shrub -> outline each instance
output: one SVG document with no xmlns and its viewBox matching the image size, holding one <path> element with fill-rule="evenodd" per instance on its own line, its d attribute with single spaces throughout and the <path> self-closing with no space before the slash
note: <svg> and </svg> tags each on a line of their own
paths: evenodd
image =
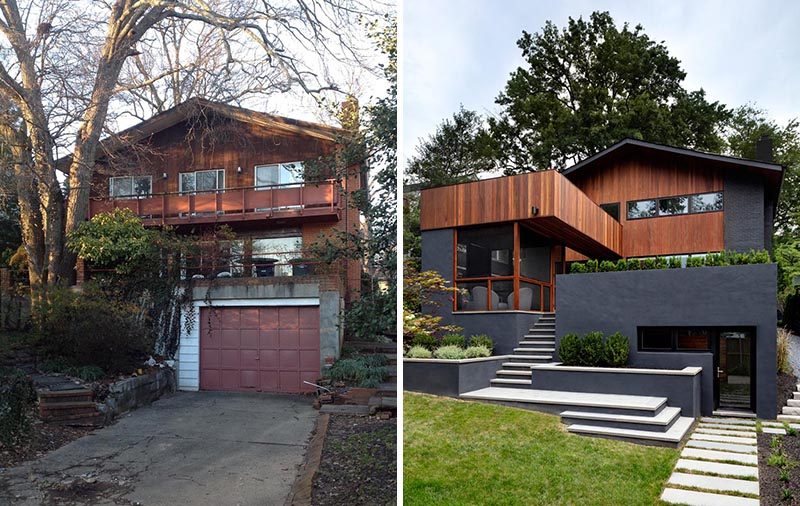
<svg viewBox="0 0 800 506">
<path fill-rule="evenodd" d="M 590 332 L 583 336 L 580 357 L 580 365 L 592 367 L 600 366 L 603 362 L 604 348 L 603 333 L 594 331 L 596 332 Z"/>
<path fill-rule="evenodd" d="M 434 336 L 424 332 L 419 332 L 414 335 L 411 341 L 412 347 L 423 347 L 432 350 L 438 344 L 436 339 Z"/>
<path fill-rule="evenodd" d="M 492 338 L 485 334 L 478 334 L 476 335 L 472 335 L 469 340 L 469 346 L 472 347 L 476 347 L 476 346 L 489 348 L 490 352 L 494 350 L 494 343 Z"/>
<path fill-rule="evenodd" d="M 586 265 L 582 262 L 572 262 L 570 265 L 570 273 L 585 273 L 587 272 Z"/>
<path fill-rule="evenodd" d="M 624 259 L 619 259 L 616 264 L 616 270 L 619 271 L 623 271 L 627 270 L 627 261 Z"/>
<path fill-rule="evenodd" d="M 780 328 L 779 326 L 777 334 L 777 345 L 776 349 L 777 363 L 777 369 L 780 374 L 792 374 L 792 368 L 789 359 L 789 346 L 790 332 L 785 328 Z"/>
<path fill-rule="evenodd" d="M 465 337 L 460 334 L 450 333 L 444 335 L 441 340 L 441 346 L 456 346 L 461 348 L 465 348 L 466 342 Z"/>
<path fill-rule="evenodd" d="M 408 358 L 421 359 L 426 359 L 432 357 L 432 352 L 428 349 L 424 347 L 420 346 L 412 346 L 408 351 L 406 355 Z"/>
<path fill-rule="evenodd" d="M 653 258 L 647 258 L 642 261 L 642 269 L 645 270 L 652 270 L 657 268 L 656 260 Z"/>
<path fill-rule="evenodd" d="M 598 260 L 594 259 L 592 259 L 585 262 L 586 266 L 587 272 L 598 272 L 599 270 L 599 264 Z"/>
<path fill-rule="evenodd" d="M 0 443 L 7 445 L 13 444 L 26 434 L 30 427 L 30 414 L 36 400 L 36 394 L 34 386 L 30 378 L 18 369 L 0 368 Z"/>
<path fill-rule="evenodd" d="M 87 287 L 79 294 L 66 290 L 55 290 L 49 303 L 44 307 L 41 343 L 45 351 L 52 357 L 60 357 L 74 367 L 97 366 L 109 373 L 129 372 L 144 360 L 152 346 L 139 309 L 136 305 L 119 301 L 106 296 L 98 290 Z"/>
<path fill-rule="evenodd" d="M 629 341 L 627 337 L 618 332 L 617 332 L 607 337 L 604 346 L 604 351 L 603 360 L 604 364 L 610 367 L 624 367 L 627 363 L 629 352 Z"/>
<path fill-rule="evenodd" d="M 433 351 L 433 355 L 435 358 L 440 359 L 457 360 L 465 358 L 465 350 L 457 346 L 453 345 L 448 345 L 446 346 L 442 346 Z"/>
<path fill-rule="evenodd" d="M 71 367 L 64 372 L 69 375 L 90 382 L 99 380 L 105 375 L 104 370 L 96 366 L 90 365 L 91 366 Z"/>
<path fill-rule="evenodd" d="M 582 345 L 582 340 L 577 334 L 571 333 L 563 336 L 559 342 L 558 351 L 559 360 L 565 365 L 579 365 Z"/>
<path fill-rule="evenodd" d="M 491 356 L 491 350 L 484 346 L 469 346 L 464 352 L 466 358 L 474 358 L 487 357 Z"/>
<path fill-rule="evenodd" d="M 704 260 L 702 256 L 689 256 L 687 259 L 686 267 L 688 268 L 693 267 L 702 267 L 704 264 Z"/>
<path fill-rule="evenodd" d="M 333 381 L 341 381 L 361 387 L 368 388 L 374 388 L 384 380 L 388 375 L 388 369 L 385 365 L 387 361 L 386 357 L 382 355 L 362 355 L 352 358 L 340 359 L 334 363 L 325 375 Z"/>
<path fill-rule="evenodd" d="M 628 259 L 627 264 L 627 270 L 631 271 L 632 270 L 641 270 L 641 263 L 639 259 Z"/>
<path fill-rule="evenodd" d="M 680 258 L 678 257 L 670 257 L 668 261 L 668 267 L 671 269 L 676 268 L 680 268 L 682 267 L 682 263 Z"/>
<path fill-rule="evenodd" d="M 616 265 L 613 261 L 604 260 L 600 262 L 599 268 L 601 272 L 609 272 L 616 271 Z"/>
</svg>

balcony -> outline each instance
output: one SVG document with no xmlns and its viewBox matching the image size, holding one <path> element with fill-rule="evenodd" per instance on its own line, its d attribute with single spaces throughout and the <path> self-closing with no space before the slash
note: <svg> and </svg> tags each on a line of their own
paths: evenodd
<svg viewBox="0 0 800 506">
<path fill-rule="evenodd" d="M 146 226 L 225 223 L 259 220 L 304 221 L 336 221 L 340 220 L 339 193 L 335 179 L 315 183 L 291 184 L 257 187 L 253 186 L 183 193 L 178 192 L 155 194 L 138 197 L 123 197 L 91 198 L 89 206 L 89 219 L 100 213 L 126 208 L 132 210 Z"/>
</svg>

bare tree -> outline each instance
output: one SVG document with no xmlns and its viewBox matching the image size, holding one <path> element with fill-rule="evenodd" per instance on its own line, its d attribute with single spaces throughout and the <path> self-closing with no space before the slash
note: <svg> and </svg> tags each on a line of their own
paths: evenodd
<svg viewBox="0 0 800 506">
<path fill-rule="evenodd" d="M 190 97 L 210 94 L 212 98 L 234 101 L 250 94 L 295 88 L 312 95 L 338 89 L 330 79 L 328 61 L 346 65 L 362 65 L 358 37 L 352 33 L 360 18 L 376 13 L 358 0 L 125 0 L 107 1 L 31 0 L 27 2 L 0 0 L 0 134 L 12 155 L 24 245 L 28 255 L 29 279 L 35 301 L 46 296 L 48 287 L 71 277 L 76 257 L 64 248 L 65 238 L 87 215 L 90 184 L 95 160 L 114 99 L 137 106 L 130 114 L 143 117 Z M 71 156 L 57 163 L 57 151 L 72 151 Z M 59 182 L 58 170 L 66 174 L 66 188 Z"/>
</svg>

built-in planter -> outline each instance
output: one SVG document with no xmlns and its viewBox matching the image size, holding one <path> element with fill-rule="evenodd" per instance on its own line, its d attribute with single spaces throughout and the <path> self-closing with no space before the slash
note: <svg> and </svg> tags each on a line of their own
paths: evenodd
<svg viewBox="0 0 800 506">
<path fill-rule="evenodd" d="M 603 367 L 583 367 L 545 364 L 534 366 L 532 370 L 532 384 L 536 389 L 609 394 L 667 397 L 669 406 L 682 408 L 682 416 L 697 417 L 702 416 L 701 395 L 701 367 L 687 367 L 680 369 L 607 368 Z"/>
<path fill-rule="evenodd" d="M 502 363 L 508 360 L 510 356 L 502 355 L 497 356 L 457 360 L 431 359 L 416 359 L 404 358 L 403 363 L 404 377 L 403 381 L 405 390 L 413 391 L 443 396 L 457 397 L 463 393 L 488 387 L 491 380 L 502 367 Z"/>
</svg>

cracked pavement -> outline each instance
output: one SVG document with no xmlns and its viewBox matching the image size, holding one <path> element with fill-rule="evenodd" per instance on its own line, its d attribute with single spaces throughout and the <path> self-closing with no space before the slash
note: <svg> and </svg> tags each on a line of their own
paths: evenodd
<svg viewBox="0 0 800 506">
<path fill-rule="evenodd" d="M 165 505 L 169 504 L 220 505 L 283 504 L 303 460 L 307 443 L 316 421 L 317 412 L 312 408 L 310 399 L 298 396 L 223 392 L 180 392 L 122 416 L 114 425 L 97 430 L 41 458 L 10 469 L 0 469 L 0 504 L 24 505 L 75 504 Z"/>
</svg>

